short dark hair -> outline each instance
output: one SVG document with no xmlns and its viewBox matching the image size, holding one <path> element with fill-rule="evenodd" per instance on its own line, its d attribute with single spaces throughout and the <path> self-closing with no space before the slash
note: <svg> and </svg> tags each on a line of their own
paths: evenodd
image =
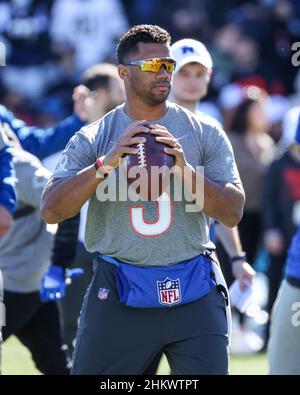
<svg viewBox="0 0 300 395">
<path fill-rule="evenodd" d="M 170 34 L 164 29 L 157 25 L 152 25 L 144 24 L 134 26 L 121 37 L 118 44 L 117 49 L 117 59 L 119 64 L 122 64 L 128 55 L 134 53 L 138 52 L 137 44 L 141 42 L 145 43 L 149 43 L 170 44 L 171 40 Z"/>
<path fill-rule="evenodd" d="M 116 66 L 112 64 L 106 63 L 98 64 L 93 66 L 86 70 L 82 77 L 81 81 L 82 85 L 86 86 L 89 90 L 94 91 L 100 89 L 108 90 L 110 86 L 109 84 L 111 79 L 116 78 L 114 79 L 119 79 L 118 71 Z"/>
</svg>

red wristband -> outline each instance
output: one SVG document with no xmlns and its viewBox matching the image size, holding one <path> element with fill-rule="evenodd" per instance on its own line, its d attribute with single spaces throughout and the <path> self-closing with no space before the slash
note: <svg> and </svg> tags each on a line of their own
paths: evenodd
<svg viewBox="0 0 300 395">
<path fill-rule="evenodd" d="M 100 172 L 104 175 L 102 176 L 106 177 L 110 174 L 109 173 L 104 167 L 100 158 L 98 158 L 95 163 L 94 165 L 97 171 L 100 170 Z"/>
</svg>

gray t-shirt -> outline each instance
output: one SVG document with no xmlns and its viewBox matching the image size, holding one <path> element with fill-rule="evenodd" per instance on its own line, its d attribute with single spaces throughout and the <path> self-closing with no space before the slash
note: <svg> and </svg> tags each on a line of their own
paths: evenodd
<svg viewBox="0 0 300 395">
<path fill-rule="evenodd" d="M 85 238 L 85 244 L 88 251 L 108 255 L 131 264 L 150 266 L 163 266 L 177 263 L 194 257 L 202 253 L 205 249 L 215 247 L 209 238 L 209 229 L 210 219 L 203 211 L 197 212 L 186 212 L 186 201 L 173 201 L 171 196 L 171 202 L 165 200 L 160 206 L 156 202 L 108 201 L 99 201 L 95 193 L 90 199 Z M 192 113 L 175 104 L 168 102 L 168 108 L 166 113 L 161 119 L 153 121 L 166 127 L 180 142 L 183 147 L 187 161 L 194 167 L 204 166 L 204 175 L 216 183 L 241 183 L 229 140 L 223 130 L 202 120 L 201 116 Z M 69 142 L 54 173 L 53 178 L 67 178 L 76 174 L 81 170 L 93 164 L 97 158 L 106 154 L 124 131 L 134 120 L 128 117 L 124 110 L 124 105 L 121 105 L 98 121 L 82 128 Z"/>
<path fill-rule="evenodd" d="M 51 173 L 43 167 L 40 161 L 35 156 L 15 147 L 12 151 L 17 180 L 16 187 L 17 195 L 18 199 L 17 204 L 17 210 L 29 206 L 37 209 L 31 213 L 15 219 L 12 227 L 6 235 L 0 238 L 0 266 L 3 276 L 4 289 L 8 291 L 25 293 L 38 291 L 40 287 L 42 276 L 47 270 L 50 264 L 50 257 L 54 235 L 47 230 L 46 225 L 41 216 L 40 209 L 41 196 L 44 188 L 50 177 Z"/>
</svg>

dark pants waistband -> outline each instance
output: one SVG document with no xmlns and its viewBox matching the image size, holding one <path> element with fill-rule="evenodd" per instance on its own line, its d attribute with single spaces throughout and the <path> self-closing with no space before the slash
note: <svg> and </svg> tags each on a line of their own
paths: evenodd
<svg viewBox="0 0 300 395">
<path fill-rule="evenodd" d="M 289 284 L 298 288 L 300 288 L 300 279 L 298 279 L 292 276 L 287 276 L 287 279 L 286 279 Z"/>
</svg>

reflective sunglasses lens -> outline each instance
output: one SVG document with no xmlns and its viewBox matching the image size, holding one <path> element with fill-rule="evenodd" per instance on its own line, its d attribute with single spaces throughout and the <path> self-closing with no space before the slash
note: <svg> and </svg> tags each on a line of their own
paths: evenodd
<svg viewBox="0 0 300 395">
<path fill-rule="evenodd" d="M 166 68 L 167 71 L 169 72 L 173 72 L 175 69 L 175 63 L 171 62 L 164 62 L 164 64 Z"/>
<path fill-rule="evenodd" d="M 158 72 L 160 70 L 161 64 L 161 63 L 155 60 L 150 60 L 148 61 L 144 61 L 142 65 L 141 66 L 141 70 L 143 71 Z"/>
<path fill-rule="evenodd" d="M 142 63 L 140 67 L 141 69 L 141 71 L 148 72 L 146 71 L 155 72 L 152 69 L 152 63 L 150 62 L 145 62 L 143 63 Z"/>
<path fill-rule="evenodd" d="M 159 71 L 163 64 L 168 72 L 173 72 L 175 69 L 175 63 L 171 62 L 172 61 L 156 60 L 151 60 L 149 61 L 145 61 L 141 66 L 141 70 L 144 71 L 148 71 L 153 72 L 155 73 Z"/>
</svg>

